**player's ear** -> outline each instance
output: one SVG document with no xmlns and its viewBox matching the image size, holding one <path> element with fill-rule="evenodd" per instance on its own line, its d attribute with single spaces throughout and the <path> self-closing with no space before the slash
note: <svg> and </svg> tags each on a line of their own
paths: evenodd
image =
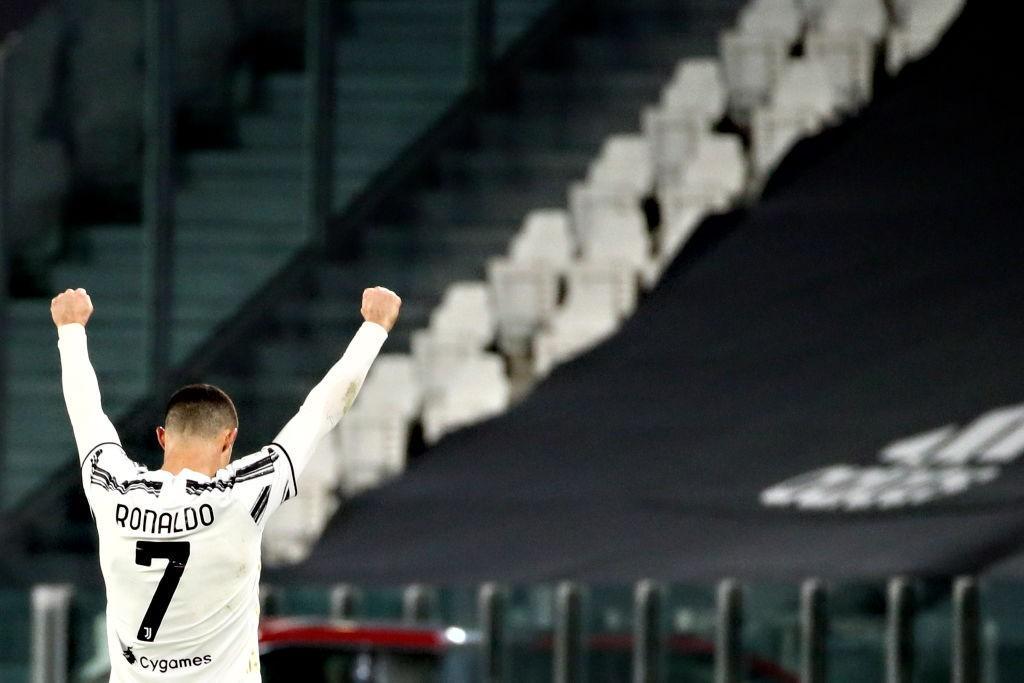
<svg viewBox="0 0 1024 683">
<path fill-rule="evenodd" d="M 156 438 L 162 449 L 166 450 L 166 429 L 159 425 L 156 429 Z"/>
<path fill-rule="evenodd" d="M 237 438 L 238 432 L 238 428 L 236 427 L 228 432 L 224 443 L 223 450 L 230 450 L 233 446 Z"/>
</svg>

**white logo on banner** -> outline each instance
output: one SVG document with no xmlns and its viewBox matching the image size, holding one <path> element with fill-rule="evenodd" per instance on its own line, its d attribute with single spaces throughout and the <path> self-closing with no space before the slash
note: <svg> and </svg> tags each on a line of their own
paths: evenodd
<svg viewBox="0 0 1024 683">
<path fill-rule="evenodd" d="M 879 455 L 880 464 L 871 466 L 838 465 L 827 467 L 797 476 L 764 490 L 760 497 L 762 504 L 769 507 L 785 507 L 810 510 L 849 510 L 891 509 L 915 505 L 960 493 L 972 487 L 991 482 L 999 475 L 1001 466 L 1016 460 L 1024 451 L 1024 404 L 994 410 L 981 416 L 963 429 L 950 425 L 894 442 L 882 449 Z"/>
</svg>

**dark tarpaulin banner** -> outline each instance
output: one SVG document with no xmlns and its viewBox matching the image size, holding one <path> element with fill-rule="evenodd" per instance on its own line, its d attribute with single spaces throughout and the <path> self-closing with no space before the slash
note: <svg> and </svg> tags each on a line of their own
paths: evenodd
<svg viewBox="0 0 1024 683">
<path fill-rule="evenodd" d="M 1024 468 L 1012 447 L 1020 426 L 1012 410 L 975 423 L 992 410 L 1024 404 L 1024 238 L 1022 109 L 1012 92 L 1016 74 L 1003 3 L 971 3 L 936 52 L 878 89 L 875 101 L 856 118 L 798 146 L 775 174 L 763 198 L 748 211 L 714 218 L 707 223 L 620 333 L 591 353 L 557 370 L 511 413 L 445 439 L 398 480 L 352 502 L 333 520 L 309 560 L 270 579 L 367 582 L 580 579 L 603 580 L 719 578 L 879 577 L 899 573 L 939 575 L 979 571 L 1015 554 L 1024 539 Z M 805 490 L 775 490 L 774 505 L 765 505 L 765 492 L 782 483 L 843 464 Z"/>
</svg>

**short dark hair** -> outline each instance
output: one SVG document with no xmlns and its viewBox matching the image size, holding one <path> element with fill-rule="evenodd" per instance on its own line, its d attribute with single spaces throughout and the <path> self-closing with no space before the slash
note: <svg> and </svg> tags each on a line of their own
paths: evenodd
<svg viewBox="0 0 1024 683">
<path fill-rule="evenodd" d="M 224 391 L 212 385 L 206 384 L 192 384 L 181 388 L 173 394 L 168 403 L 165 413 L 165 428 L 181 434 L 210 438 L 217 436 L 222 430 L 238 428 L 238 417 L 234 403 Z"/>
</svg>

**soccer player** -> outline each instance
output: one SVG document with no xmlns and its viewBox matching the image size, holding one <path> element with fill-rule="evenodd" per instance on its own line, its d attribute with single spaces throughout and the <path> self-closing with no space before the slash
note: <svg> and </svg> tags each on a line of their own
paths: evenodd
<svg viewBox="0 0 1024 683">
<path fill-rule="evenodd" d="M 354 400 L 371 365 L 397 319 L 402 300 L 392 291 L 379 287 L 365 290 L 361 301 L 364 322 L 346 350 L 275 439 L 259 452 L 230 462 L 239 424 L 233 403 L 223 391 L 208 385 L 190 385 L 176 392 L 168 404 L 164 425 L 155 431 L 164 453 L 163 468 L 151 471 L 130 460 L 102 407 L 98 382 L 88 356 L 85 328 L 94 308 L 84 289 L 64 291 L 51 301 L 51 313 L 58 332 L 64 394 L 77 445 L 84 489 L 98 530 L 100 562 L 107 592 L 107 633 L 113 681 L 259 681 L 258 624 L 261 537 L 269 516 L 284 502 L 297 494 L 297 481 L 321 438 L 337 424 Z"/>
</svg>

